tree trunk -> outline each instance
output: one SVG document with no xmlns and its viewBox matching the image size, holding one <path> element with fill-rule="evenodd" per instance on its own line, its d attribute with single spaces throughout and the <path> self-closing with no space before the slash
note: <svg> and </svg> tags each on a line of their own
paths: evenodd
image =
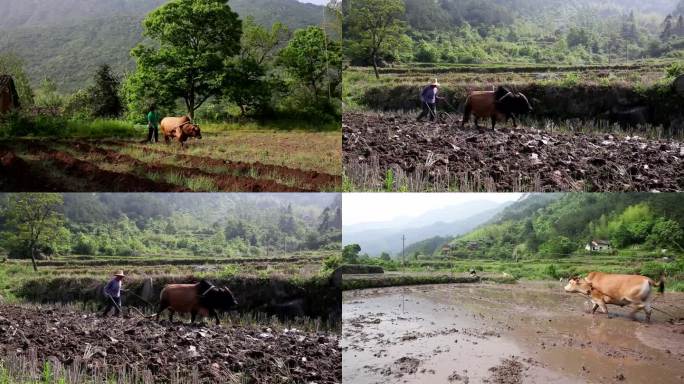
<svg viewBox="0 0 684 384">
<path fill-rule="evenodd" d="M 30 249 L 32 264 L 34 271 L 34 272 L 38 272 L 38 269 L 35 257 L 35 246 L 33 243 L 30 245 Z"/>
<path fill-rule="evenodd" d="M 379 72 L 377 64 L 377 54 L 373 54 L 372 60 L 373 62 L 374 74 L 375 72 L 376 79 L 380 79 Z"/>
</svg>

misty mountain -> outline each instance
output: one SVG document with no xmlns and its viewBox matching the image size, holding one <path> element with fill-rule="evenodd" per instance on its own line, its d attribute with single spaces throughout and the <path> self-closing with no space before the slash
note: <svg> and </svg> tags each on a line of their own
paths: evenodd
<svg viewBox="0 0 684 384">
<path fill-rule="evenodd" d="M 85 87 L 99 65 L 107 63 L 119 74 L 134 70 L 134 63 L 129 53 L 142 39 L 142 21 L 149 12 L 164 4 L 168 0 L 0 0 L 0 53 L 12 53 L 24 60 L 26 69 L 35 87 L 46 77 L 53 79 L 61 92 L 69 92 Z M 319 25 L 323 20 L 324 7 L 291 0 L 229 0 L 230 7 L 243 18 L 250 16 L 258 23 L 268 26 L 279 20 L 293 30 L 311 25 Z"/>
<path fill-rule="evenodd" d="M 436 236 L 453 236 L 463 234 L 473 229 L 492 218 L 511 203 L 499 203 L 488 201 L 478 201 L 469 203 L 432 210 L 414 218 L 405 217 L 385 222 L 364 223 L 357 225 L 343 227 L 343 244 L 360 244 L 363 253 L 367 253 L 372 256 L 376 256 L 383 252 L 387 252 L 394 255 L 401 252 L 402 244 L 402 235 L 406 235 L 406 245 Z"/>
</svg>

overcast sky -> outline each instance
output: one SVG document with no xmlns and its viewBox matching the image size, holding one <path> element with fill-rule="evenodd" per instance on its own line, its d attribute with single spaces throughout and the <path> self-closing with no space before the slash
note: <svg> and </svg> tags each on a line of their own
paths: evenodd
<svg viewBox="0 0 684 384">
<path fill-rule="evenodd" d="M 298 0 L 299 2 L 304 3 L 310 3 L 320 5 L 326 5 L 328 2 L 328 0 Z"/>
<path fill-rule="evenodd" d="M 387 221 L 401 217 L 416 217 L 428 211 L 454 205 L 458 205 L 474 201 L 489 201 L 501 203 L 508 201 L 515 201 L 523 195 L 519 193 L 344 193 L 343 198 L 343 226 L 370 222 Z"/>
</svg>

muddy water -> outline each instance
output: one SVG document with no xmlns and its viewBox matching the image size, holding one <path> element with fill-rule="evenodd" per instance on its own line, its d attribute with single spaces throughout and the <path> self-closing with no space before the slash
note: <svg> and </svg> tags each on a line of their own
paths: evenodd
<svg viewBox="0 0 684 384">
<path fill-rule="evenodd" d="M 559 283 L 526 283 L 513 285 L 463 284 L 387 288 L 345 292 L 343 299 L 343 377 L 345 383 L 439 383 L 443 382 L 536 383 L 552 381 L 556 383 L 571 383 L 652 382 L 662 384 L 684 382 L 684 295 L 671 293 L 657 299 L 655 307 L 669 313 L 654 312 L 652 323 L 634 322 L 627 317 L 628 309 L 610 306 L 611 316 L 588 314 L 590 306 L 581 296 L 564 293 Z"/>
</svg>

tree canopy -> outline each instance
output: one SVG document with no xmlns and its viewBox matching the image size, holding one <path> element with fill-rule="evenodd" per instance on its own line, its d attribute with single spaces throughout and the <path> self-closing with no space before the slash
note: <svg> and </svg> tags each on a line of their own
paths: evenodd
<svg viewBox="0 0 684 384">
<path fill-rule="evenodd" d="M 131 53 L 136 60 L 137 66 L 136 74 L 130 78 L 129 88 L 135 97 L 146 99 L 155 96 L 160 99 L 151 101 L 162 104 L 170 104 L 178 98 L 183 99 L 189 116 L 193 117 L 196 110 L 211 97 L 217 97 L 221 95 L 224 76 L 228 71 L 227 63 L 230 58 L 239 53 L 242 30 L 242 24 L 237 15 L 224 0 L 174 0 L 152 12 L 144 19 L 144 35 L 156 42 L 159 46 L 138 45 Z"/>
</svg>

